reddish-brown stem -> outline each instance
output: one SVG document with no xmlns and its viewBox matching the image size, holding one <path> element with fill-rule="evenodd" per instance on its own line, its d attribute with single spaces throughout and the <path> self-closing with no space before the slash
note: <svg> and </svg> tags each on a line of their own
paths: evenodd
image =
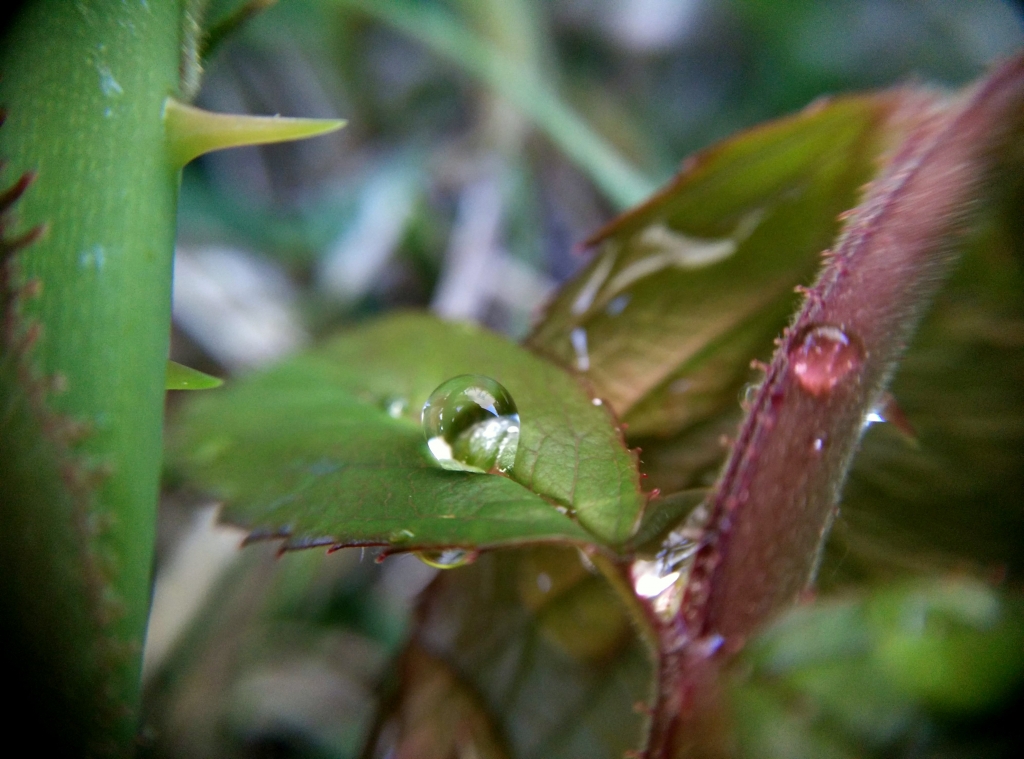
<svg viewBox="0 0 1024 759">
<path fill-rule="evenodd" d="M 922 313 L 956 256 L 959 238 L 969 229 L 973 211 L 987 194 L 991 176 L 1003 158 L 1000 152 L 1024 131 L 1024 56 L 1010 60 L 960 100 L 940 109 L 929 100 L 910 97 L 903 114 L 914 126 L 847 223 L 816 284 L 806 292 L 804 304 L 783 338 L 742 426 L 709 505 L 710 521 L 690 574 L 679 616 L 663 630 L 660 697 L 653 720 L 647 758 L 717 755 L 723 750 L 715 737 L 716 660 L 737 649 L 768 620 L 796 602 L 810 582 L 867 414 L 877 404 Z"/>
</svg>

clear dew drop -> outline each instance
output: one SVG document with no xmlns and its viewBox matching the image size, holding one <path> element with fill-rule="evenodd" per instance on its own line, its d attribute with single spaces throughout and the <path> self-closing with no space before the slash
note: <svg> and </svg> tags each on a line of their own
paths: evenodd
<svg viewBox="0 0 1024 759">
<path fill-rule="evenodd" d="M 681 527 L 669 534 L 656 556 L 650 560 L 636 559 L 630 568 L 634 589 L 638 596 L 647 599 L 655 613 L 664 620 L 669 621 L 677 613 L 682 599 L 684 588 L 708 518 L 708 509 L 703 504 L 693 510 Z"/>
<path fill-rule="evenodd" d="M 789 369 L 804 390 L 814 396 L 823 396 L 833 390 L 838 383 L 859 367 L 863 359 L 862 349 L 855 338 L 837 327 L 828 325 L 817 325 L 806 328 L 789 352 Z"/>
<path fill-rule="evenodd" d="M 739 399 L 741 407 L 744 411 L 748 411 L 753 405 L 761 386 L 761 383 L 749 383 L 744 386 L 740 392 Z"/>
<path fill-rule="evenodd" d="M 398 419 L 404 416 L 408 408 L 408 400 L 402 397 L 390 397 L 384 400 L 383 406 L 386 412 L 391 418 Z"/>
<path fill-rule="evenodd" d="M 468 565 L 475 561 L 479 553 L 475 551 L 459 548 L 446 548 L 417 551 L 414 555 L 425 564 L 436 569 L 452 569 Z"/>
<path fill-rule="evenodd" d="M 388 539 L 389 543 L 398 544 L 405 543 L 413 539 L 415 535 L 413 532 L 407 529 L 402 529 L 400 530 L 396 530 L 389 534 Z"/>
<path fill-rule="evenodd" d="M 513 466 L 519 438 L 520 420 L 516 406 L 509 392 L 494 379 L 480 375 L 460 375 L 441 384 L 429 397 L 422 410 L 422 422 L 428 448 L 441 467 L 451 470 L 484 473 L 509 471 Z"/>
</svg>

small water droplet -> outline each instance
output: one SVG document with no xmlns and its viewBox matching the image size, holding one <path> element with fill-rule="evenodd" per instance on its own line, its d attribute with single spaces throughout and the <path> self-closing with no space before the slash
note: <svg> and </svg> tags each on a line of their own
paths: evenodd
<svg viewBox="0 0 1024 759">
<path fill-rule="evenodd" d="M 812 444 L 812 449 L 816 452 L 821 452 L 824 446 L 824 442 L 823 438 L 815 438 Z"/>
<path fill-rule="evenodd" d="M 446 548 L 442 549 L 433 549 L 418 551 L 414 554 L 421 561 L 431 567 L 438 569 L 452 569 L 471 564 L 478 557 L 478 552 L 461 548 Z"/>
<path fill-rule="evenodd" d="M 603 403 L 602 399 L 598 398 L 593 398 L 591 402 L 593 406 L 601 406 L 604 404 Z"/>
<path fill-rule="evenodd" d="M 640 596 L 647 599 L 658 616 L 667 621 L 677 613 L 682 599 L 684 589 L 708 519 L 709 511 L 702 503 L 692 511 L 681 526 L 668 535 L 656 556 L 651 560 L 638 559 L 633 562 L 631 569 L 634 591 Z"/>
<path fill-rule="evenodd" d="M 389 543 L 404 543 L 411 540 L 416 536 L 413 532 L 407 529 L 400 530 L 396 530 L 389 534 L 388 539 Z"/>
<path fill-rule="evenodd" d="M 865 429 L 876 423 L 884 423 L 886 420 L 878 410 L 873 409 L 866 414 L 862 426 Z"/>
<path fill-rule="evenodd" d="M 102 271 L 105 263 L 105 251 L 103 245 L 95 245 L 83 251 L 79 254 L 78 264 L 81 269 L 90 270 L 97 272 Z"/>
<path fill-rule="evenodd" d="M 638 595 L 645 598 L 652 598 L 658 596 L 673 585 L 679 578 L 681 573 L 677 570 L 667 571 L 664 562 L 659 560 L 636 560 L 632 566 L 632 572 L 635 590 Z"/>
<path fill-rule="evenodd" d="M 404 415 L 408 408 L 408 399 L 401 397 L 389 397 L 384 402 L 384 407 L 386 412 L 391 418 L 398 419 Z"/>
<path fill-rule="evenodd" d="M 725 638 L 718 634 L 713 634 L 696 639 L 692 642 L 690 648 L 690 652 L 702 658 L 710 658 L 720 651 L 725 643 Z"/>
<path fill-rule="evenodd" d="M 123 95 L 123 89 L 114 76 L 109 67 L 99 63 L 97 66 L 100 82 L 100 87 L 103 94 L 109 98 L 117 97 Z"/>
<path fill-rule="evenodd" d="M 916 443 L 917 433 L 910 421 L 898 404 L 894 396 L 888 392 L 884 392 L 875 406 L 866 414 L 862 424 L 862 430 L 866 430 L 870 426 L 877 423 L 890 423 L 907 439 Z"/>
<path fill-rule="evenodd" d="M 802 388 L 812 395 L 819 396 L 825 395 L 860 365 L 863 357 L 858 341 L 836 326 L 818 325 L 806 328 L 789 353 L 789 368 Z"/>
<path fill-rule="evenodd" d="M 460 375 L 441 384 L 429 397 L 422 410 L 422 424 L 428 447 L 436 460 L 445 469 L 481 473 L 509 471 L 513 466 L 519 438 L 520 420 L 516 406 L 509 392 L 494 379 L 480 375 Z"/>
<path fill-rule="evenodd" d="M 754 401 L 761 386 L 761 383 L 749 383 L 742 388 L 740 395 L 740 403 L 741 407 L 744 411 L 748 411 L 752 406 Z"/>
</svg>

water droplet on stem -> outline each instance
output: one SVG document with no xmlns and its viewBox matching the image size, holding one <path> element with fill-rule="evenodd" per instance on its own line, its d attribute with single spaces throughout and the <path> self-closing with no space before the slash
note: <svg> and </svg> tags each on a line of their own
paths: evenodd
<svg viewBox="0 0 1024 759">
<path fill-rule="evenodd" d="M 481 473 L 509 471 L 513 466 L 518 445 L 520 420 L 516 406 L 509 392 L 494 379 L 480 375 L 460 375 L 441 384 L 429 397 L 422 410 L 422 424 L 428 447 L 436 460 L 445 469 Z"/>
<path fill-rule="evenodd" d="M 789 352 L 789 368 L 799 384 L 805 391 L 815 396 L 822 396 L 832 391 L 835 386 L 858 367 L 864 358 L 858 341 L 842 329 L 829 325 L 817 325 L 806 328 Z"/>
</svg>

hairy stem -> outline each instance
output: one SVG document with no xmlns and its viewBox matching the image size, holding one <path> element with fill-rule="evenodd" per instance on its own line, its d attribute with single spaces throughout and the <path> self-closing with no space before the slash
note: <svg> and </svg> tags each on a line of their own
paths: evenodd
<svg viewBox="0 0 1024 759">
<path fill-rule="evenodd" d="M 708 704 L 714 701 L 714 678 L 707 675 L 716 660 L 738 650 L 764 623 L 795 602 L 812 581 L 816 562 L 836 509 L 841 488 L 858 443 L 865 418 L 879 400 L 922 313 L 952 263 L 978 205 L 988 193 L 1005 148 L 1024 129 L 1024 56 L 1006 63 L 961 100 L 942 108 L 927 100 L 908 101 L 903 116 L 916 124 L 848 221 L 816 284 L 807 291 L 803 306 L 781 340 L 710 501 L 710 520 L 690 573 L 679 616 L 663 636 L 662 686 L 648 756 L 717 755 L 721 750 Z"/>
<path fill-rule="evenodd" d="M 28 5 L 0 47 L 0 101 L 9 117 L 0 134 L 0 153 L 17 171 L 35 171 L 36 180 L 17 206 L 22 226 L 46 225 L 45 236 L 6 262 L 7 327 L 39 336 L 34 344 L 4 342 L 0 405 L 9 411 L 0 425 L 0 446 L 6 463 L 0 486 L 3 576 L 0 598 L 6 649 L 16 681 L 27 688 L 17 710 L 32 724 L 45 723 L 55 752 L 71 755 L 122 755 L 134 745 L 141 649 L 146 627 L 161 452 L 162 409 L 169 334 L 171 269 L 178 174 L 168 155 L 163 119 L 164 100 L 178 89 L 182 8 L 179 2 L 122 3 L 118 0 L 42 0 Z M 13 299 L 14 288 L 26 281 L 34 283 L 32 298 Z"/>
</svg>

